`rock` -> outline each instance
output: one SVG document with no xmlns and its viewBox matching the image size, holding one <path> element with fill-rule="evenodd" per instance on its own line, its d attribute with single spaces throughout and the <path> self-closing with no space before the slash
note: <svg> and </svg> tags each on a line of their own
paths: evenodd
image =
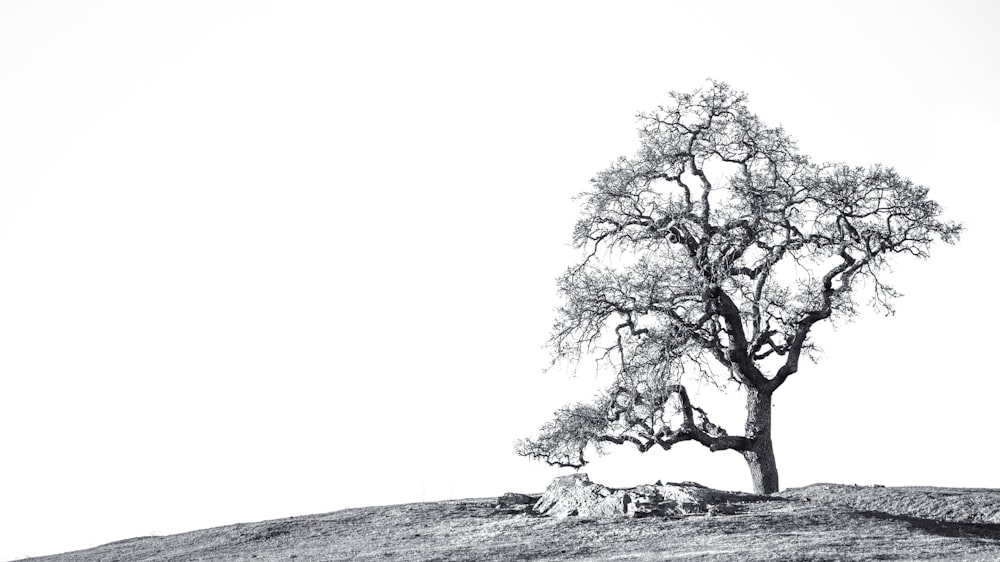
<svg viewBox="0 0 1000 562">
<path fill-rule="evenodd" d="M 531 510 L 535 514 L 559 517 L 579 516 L 584 517 L 617 517 L 678 516 L 692 514 L 706 514 L 710 512 L 714 514 L 729 514 L 737 512 L 732 503 L 766 500 L 770 497 L 715 490 L 692 482 L 643 485 L 632 488 L 616 489 L 592 482 L 585 472 L 555 478 Z"/>
<path fill-rule="evenodd" d="M 534 495 L 508 492 L 498 498 L 498 507 L 509 507 L 519 505 L 534 504 L 540 499 L 540 495 Z"/>
<path fill-rule="evenodd" d="M 497 498 L 496 512 L 508 514 L 525 513 L 530 513 L 534 504 L 539 500 L 541 496 L 537 494 L 525 494 L 509 492 Z"/>
</svg>

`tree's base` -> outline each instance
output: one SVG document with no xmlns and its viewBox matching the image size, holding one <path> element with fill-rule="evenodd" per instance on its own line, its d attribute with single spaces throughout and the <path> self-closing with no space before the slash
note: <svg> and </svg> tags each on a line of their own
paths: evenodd
<svg viewBox="0 0 1000 562">
<path fill-rule="evenodd" d="M 744 457 L 750 469 L 754 493 L 765 495 L 779 493 L 779 481 L 775 458 L 770 440 L 761 443 L 762 439 L 757 441 L 753 449 L 743 452 Z"/>
</svg>

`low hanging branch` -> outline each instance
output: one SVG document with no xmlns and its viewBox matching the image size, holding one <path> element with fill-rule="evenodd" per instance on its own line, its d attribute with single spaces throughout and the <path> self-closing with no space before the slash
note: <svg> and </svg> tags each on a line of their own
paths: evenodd
<svg viewBox="0 0 1000 562">
<path fill-rule="evenodd" d="M 618 395 L 612 398 L 610 414 L 612 425 L 618 423 L 624 425 L 618 434 L 606 434 L 598 437 L 598 441 L 619 444 L 631 441 L 642 453 L 657 444 L 666 451 L 675 444 L 683 441 L 694 440 L 713 451 L 730 449 L 743 450 L 748 446 L 748 440 L 743 436 L 729 436 L 726 430 L 710 421 L 704 410 L 692 405 L 685 387 L 679 384 L 672 384 L 664 387 L 665 393 L 656 395 L 662 398 L 662 403 L 655 403 L 647 407 L 657 413 L 647 418 L 661 422 L 658 428 L 635 415 L 637 409 L 644 408 L 641 404 L 637 406 L 629 403 L 629 396 L 625 389 L 620 389 Z M 662 411 L 670 397 L 675 395 L 679 401 L 678 408 L 682 417 L 681 425 L 674 430 L 665 420 Z M 632 432 L 639 432 L 638 437 Z M 626 400 L 618 400 L 623 396 Z"/>
<path fill-rule="evenodd" d="M 653 396 L 648 392 L 639 392 L 619 386 L 614 393 L 600 398 L 593 404 L 580 404 L 560 409 L 556 414 L 556 419 L 545 425 L 537 439 L 518 441 L 516 453 L 542 460 L 553 466 L 580 468 L 588 464 L 583 453 L 587 446 L 594 445 L 600 450 L 602 443 L 624 444 L 631 443 L 642 453 L 657 445 L 666 451 L 679 442 L 693 440 L 714 451 L 731 449 L 741 451 L 748 447 L 749 441 L 746 437 L 728 435 L 725 429 L 711 422 L 705 412 L 692 404 L 683 385 L 671 383 Z M 680 426 L 673 429 L 669 423 L 670 414 L 667 410 L 672 397 L 676 397 L 676 408 L 681 416 Z"/>
</svg>

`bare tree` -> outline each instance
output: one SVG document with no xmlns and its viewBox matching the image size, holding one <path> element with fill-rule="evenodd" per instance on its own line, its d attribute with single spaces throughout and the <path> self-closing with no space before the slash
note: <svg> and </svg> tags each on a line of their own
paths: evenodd
<svg viewBox="0 0 1000 562">
<path fill-rule="evenodd" d="M 577 364 L 585 357 L 596 358 L 599 368 L 614 373 L 614 383 L 591 403 L 563 407 L 535 439 L 518 441 L 517 452 L 558 466 L 582 467 L 586 447 L 631 443 L 641 451 L 693 440 L 714 451 L 737 450 L 748 462 L 755 492 L 769 494 L 780 490 L 771 436 L 772 395 L 799 369 L 801 356 L 816 350 L 809 334 L 816 323 L 857 314 L 856 297 L 863 295 L 875 309 L 893 313 L 892 300 L 900 295 L 885 281 L 890 256 L 902 254 L 925 258 L 933 241 L 956 242 L 962 225 L 940 219 L 941 207 L 927 196 L 929 191 L 884 166 L 852 167 L 841 163 L 813 164 L 780 127 L 768 127 L 746 108 L 747 95 L 713 80 L 705 88 L 689 93 L 671 93 L 671 104 L 639 115 L 641 148 L 633 158 L 620 158 L 592 179 L 573 238 L 585 257 L 559 278 L 558 287 L 563 297 L 549 341 L 555 363 Z M 684 386 L 692 380 L 736 385 L 746 393 L 746 423 L 742 437 L 729 434 L 692 403 Z"/>
</svg>

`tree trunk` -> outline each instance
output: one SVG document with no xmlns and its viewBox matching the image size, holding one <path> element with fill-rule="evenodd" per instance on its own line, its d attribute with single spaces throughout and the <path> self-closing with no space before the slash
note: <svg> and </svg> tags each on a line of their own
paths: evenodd
<svg viewBox="0 0 1000 562">
<path fill-rule="evenodd" d="M 771 494 L 779 491 L 779 484 L 778 475 L 771 437 L 771 393 L 748 388 L 747 407 L 746 437 L 751 440 L 749 448 L 742 453 L 750 469 L 754 490 L 758 494 Z"/>
</svg>

